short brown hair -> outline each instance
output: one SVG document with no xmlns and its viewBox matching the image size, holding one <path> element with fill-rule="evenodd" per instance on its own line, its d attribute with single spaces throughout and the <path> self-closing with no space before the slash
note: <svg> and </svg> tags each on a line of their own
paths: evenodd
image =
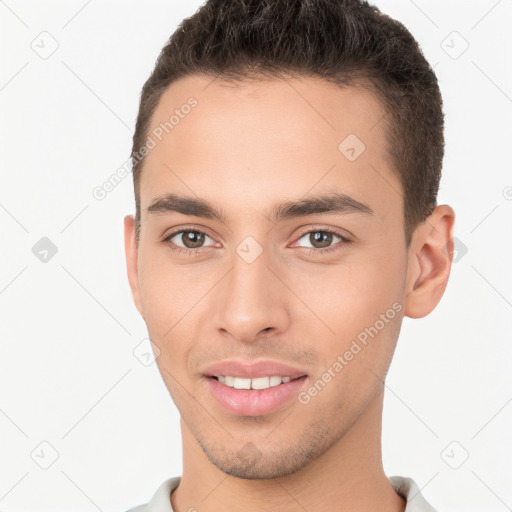
<svg viewBox="0 0 512 512">
<path fill-rule="evenodd" d="M 136 207 L 137 242 L 140 230 L 140 178 L 144 161 L 139 152 L 147 138 L 151 118 L 163 93 L 174 80 L 187 75 L 202 75 L 237 82 L 247 79 L 282 77 L 293 74 L 320 77 L 341 87 L 365 86 L 379 97 L 386 113 L 385 118 L 387 149 L 403 187 L 405 245 L 409 246 L 414 228 L 431 214 L 436 205 L 444 153 L 444 118 L 441 95 L 436 76 L 411 33 L 399 22 L 380 12 L 378 8 L 360 0 L 207 0 L 193 15 L 183 20 L 162 49 L 152 72 L 142 89 L 131 154 Z"/>
</svg>

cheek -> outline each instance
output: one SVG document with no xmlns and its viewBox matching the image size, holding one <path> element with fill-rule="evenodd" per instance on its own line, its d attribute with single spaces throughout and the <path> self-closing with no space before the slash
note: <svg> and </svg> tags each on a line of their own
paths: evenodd
<svg viewBox="0 0 512 512">
<path fill-rule="evenodd" d="M 403 307 L 403 286 L 405 257 L 398 254 L 384 258 L 382 250 L 374 253 L 358 254 L 342 265 L 327 268 L 304 280 L 301 298 L 318 316 L 321 321 L 310 321 L 311 314 L 307 315 L 300 330 L 310 339 L 317 339 L 322 348 L 324 369 L 335 373 L 337 377 L 332 380 L 343 384 L 337 391 L 347 397 L 346 391 L 350 390 L 349 394 L 363 392 L 361 388 L 361 379 L 377 384 L 378 380 L 372 373 L 382 376 L 390 362 L 400 329 Z M 343 357 L 342 368 L 332 368 L 339 356 Z M 309 292 L 305 282 L 310 282 Z"/>
<path fill-rule="evenodd" d="M 405 256 L 394 255 L 386 258 L 376 251 L 375 254 L 358 252 L 339 265 L 320 267 L 313 272 L 303 273 L 299 280 L 296 273 L 295 281 L 299 295 L 305 304 L 323 321 L 326 333 L 340 339 L 347 339 L 374 322 L 398 301 L 402 300 L 403 283 L 405 276 Z M 319 327 L 315 321 L 315 328 Z"/>
<path fill-rule="evenodd" d="M 215 271 L 206 269 L 200 265 L 180 265 L 173 262 L 159 251 L 153 253 L 140 251 L 139 282 L 143 315 L 151 340 L 160 348 L 160 355 L 157 361 L 160 366 L 165 366 L 174 376 L 182 375 L 186 371 L 183 362 L 188 360 L 190 354 L 198 344 L 197 342 L 203 337 L 202 329 L 208 326 L 208 307 L 215 284 L 219 277 Z"/>
<path fill-rule="evenodd" d="M 167 339 L 172 336 L 173 328 L 187 313 L 193 305 L 199 298 L 195 298 L 199 293 L 197 279 L 189 272 L 185 273 L 182 267 L 174 265 L 170 265 L 160 253 L 160 251 L 154 251 L 152 255 L 149 251 L 141 251 L 139 262 L 139 283 L 141 300 L 144 318 L 149 329 L 160 338 L 165 335 Z"/>
</svg>

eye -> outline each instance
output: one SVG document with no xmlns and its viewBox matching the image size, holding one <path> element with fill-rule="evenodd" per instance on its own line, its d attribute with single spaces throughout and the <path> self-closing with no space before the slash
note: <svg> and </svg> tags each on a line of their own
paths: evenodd
<svg viewBox="0 0 512 512">
<path fill-rule="evenodd" d="M 161 241 L 168 245 L 171 251 L 175 251 L 178 253 L 187 253 L 189 254 L 199 252 L 196 250 L 202 248 L 206 238 L 213 240 L 203 231 L 195 229 L 180 229 L 169 234 Z"/>
<path fill-rule="evenodd" d="M 341 249 L 353 241 L 338 230 L 326 229 L 324 228 L 311 230 L 303 233 L 297 241 L 299 241 L 304 238 L 311 246 L 302 248 L 307 252 L 311 254 L 326 254 Z M 198 254 L 200 249 L 210 247 L 204 245 L 206 239 L 214 240 L 202 230 L 194 229 L 181 228 L 170 233 L 161 241 L 168 246 L 170 250 L 178 254 L 184 254 L 193 255 Z M 341 241 L 332 246 L 332 243 L 337 239 Z"/>
<path fill-rule="evenodd" d="M 317 254 L 323 254 L 332 252 L 342 248 L 341 246 L 350 244 L 353 241 L 337 230 L 327 229 L 314 229 L 316 230 L 311 230 L 302 234 L 298 241 L 304 238 L 306 242 L 312 244 L 308 247 L 304 247 L 308 253 Z M 333 246 L 332 244 L 337 237 L 342 243 L 339 242 Z"/>
</svg>

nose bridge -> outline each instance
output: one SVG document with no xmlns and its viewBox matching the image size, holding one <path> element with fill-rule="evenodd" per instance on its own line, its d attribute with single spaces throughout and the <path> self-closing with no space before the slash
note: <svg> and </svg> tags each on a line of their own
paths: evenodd
<svg viewBox="0 0 512 512">
<path fill-rule="evenodd" d="M 231 269 L 225 277 L 216 298 L 216 327 L 227 331 L 237 339 L 250 341 L 262 330 L 269 328 L 284 329 L 287 320 L 286 301 L 282 295 L 283 290 L 275 275 L 268 267 L 272 265 L 269 257 L 270 251 L 265 249 L 253 237 L 247 237 L 236 248 L 232 258 Z"/>
</svg>

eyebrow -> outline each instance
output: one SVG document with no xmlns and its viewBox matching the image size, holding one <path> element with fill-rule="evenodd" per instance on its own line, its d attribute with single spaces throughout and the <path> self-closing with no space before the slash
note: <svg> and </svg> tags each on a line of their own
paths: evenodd
<svg viewBox="0 0 512 512">
<path fill-rule="evenodd" d="M 325 195 L 308 197 L 294 201 L 285 201 L 274 206 L 267 218 L 274 223 L 284 220 L 316 214 L 328 213 L 333 214 L 353 214 L 374 215 L 374 212 L 370 206 L 342 193 L 333 193 Z M 154 198 L 147 210 L 149 214 L 167 214 L 178 213 L 190 216 L 194 216 L 226 223 L 226 216 L 223 211 L 204 199 L 180 196 L 170 193 L 165 195 Z"/>
</svg>

